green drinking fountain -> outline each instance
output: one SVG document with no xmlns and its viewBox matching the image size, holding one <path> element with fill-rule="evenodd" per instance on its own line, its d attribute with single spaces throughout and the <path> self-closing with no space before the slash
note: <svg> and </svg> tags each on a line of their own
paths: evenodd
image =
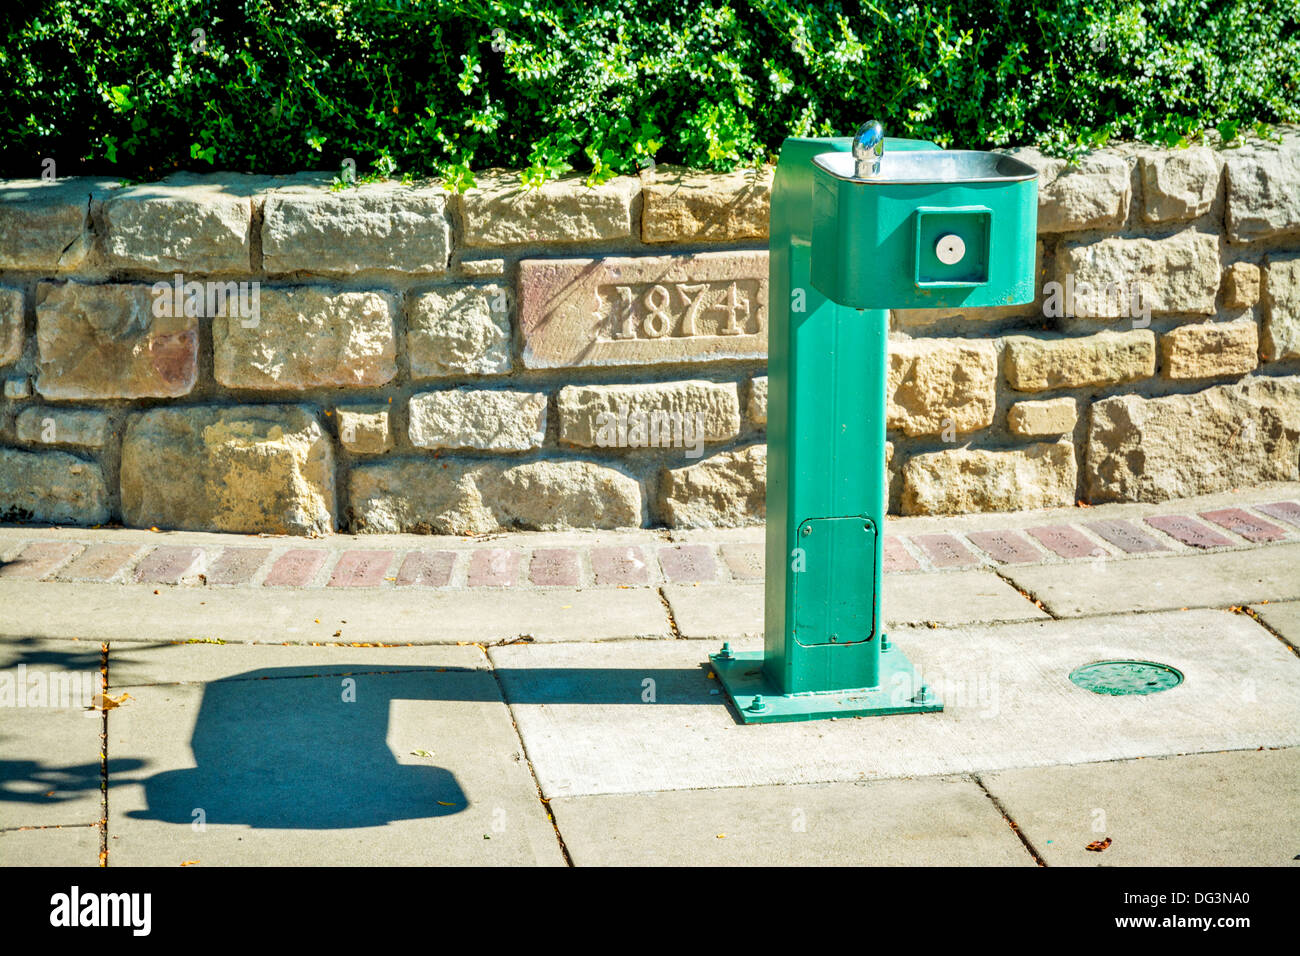
<svg viewBox="0 0 1300 956">
<path fill-rule="evenodd" d="M 1038 172 L 1013 156 L 989 152 L 941 149 L 927 141 L 886 138 L 879 123 L 870 122 L 851 138 L 788 138 L 782 146 L 775 174 L 770 213 L 767 510 L 764 650 L 738 653 L 727 646 L 709 658 L 742 723 L 755 723 L 940 711 L 944 704 L 920 679 L 902 649 L 889 641 L 882 622 L 882 547 L 888 488 L 885 458 L 888 325 L 890 309 L 979 308 L 1034 301 Z"/>
</svg>

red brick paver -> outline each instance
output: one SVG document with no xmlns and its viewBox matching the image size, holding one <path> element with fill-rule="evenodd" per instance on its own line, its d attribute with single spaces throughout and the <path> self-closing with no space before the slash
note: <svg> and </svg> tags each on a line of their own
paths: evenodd
<svg viewBox="0 0 1300 956">
<path fill-rule="evenodd" d="M 520 560 L 520 553 L 509 549 L 493 548 L 472 552 L 467 581 L 471 587 L 500 586 L 512 586 L 517 583 Z"/>
<path fill-rule="evenodd" d="M 1275 503 L 1256 505 L 1256 509 L 1272 517 L 1289 523 L 1300 528 L 1300 502 L 1292 501 L 1280 501 Z"/>
<path fill-rule="evenodd" d="M 396 585 L 403 586 L 445 587 L 449 584 L 458 552 L 444 551 L 415 551 L 408 554 L 403 561 L 396 579 Z"/>
<path fill-rule="evenodd" d="M 81 554 L 64 567 L 56 576 L 58 580 L 71 581 L 107 581 L 123 569 L 140 549 L 137 545 L 100 543 L 91 545 Z"/>
<path fill-rule="evenodd" d="M 566 586 L 575 587 L 581 585 L 581 568 L 578 552 L 570 547 L 559 549 L 540 549 L 533 551 L 529 567 L 529 579 L 535 586 Z"/>
<path fill-rule="evenodd" d="M 207 584 L 212 585 L 239 585 L 249 582 L 271 554 L 271 548 L 241 547 L 225 548 L 212 564 L 206 574 Z"/>
<path fill-rule="evenodd" d="M 1016 531 L 1006 530 L 990 530 L 967 533 L 966 538 L 1001 563 L 1032 563 L 1041 561 L 1043 556 L 1025 536 Z"/>
<path fill-rule="evenodd" d="M 911 536 L 911 540 L 921 548 L 936 567 L 941 568 L 973 566 L 979 563 L 977 557 L 954 535 L 943 533 Z"/>
<path fill-rule="evenodd" d="M 1122 519 L 1109 519 L 1086 522 L 1086 526 L 1104 539 L 1127 553 L 1142 553 L 1171 550 L 1168 547 L 1133 523 Z"/>
<path fill-rule="evenodd" d="M 673 547 L 661 547 L 658 552 L 659 561 L 666 579 L 671 582 L 691 582 L 714 581 L 717 576 L 717 566 L 710 547 L 704 545 L 681 545 Z"/>
<path fill-rule="evenodd" d="M 1199 513 L 1200 516 L 1218 525 L 1253 542 L 1264 542 L 1284 539 L 1287 533 L 1278 526 L 1251 515 L 1239 508 L 1229 508 Z"/>
<path fill-rule="evenodd" d="M 382 585 L 385 576 L 395 557 L 394 552 L 379 550 L 351 550 L 343 553 L 331 574 L 327 587 L 377 587 Z"/>
<path fill-rule="evenodd" d="M 326 560 L 328 552 L 322 549 L 293 549 L 282 554 L 273 564 L 264 582 L 264 586 L 281 586 L 298 587 L 310 584 Z"/>
<path fill-rule="evenodd" d="M 1233 546 L 1232 540 L 1211 528 L 1189 516 L 1176 515 L 1147 516 L 1146 523 L 1171 536 L 1190 547 L 1206 548 Z"/>
<path fill-rule="evenodd" d="M 1075 527 L 1068 525 L 1049 525 L 1029 528 L 1025 530 L 1046 547 L 1063 558 L 1081 558 L 1091 556 L 1095 550 L 1105 551 Z"/>
<path fill-rule="evenodd" d="M 724 562 L 737 580 L 755 580 L 763 578 L 765 563 L 763 545 L 724 543 L 720 549 Z"/>
<path fill-rule="evenodd" d="M 84 549 L 84 545 L 67 542 L 35 542 L 27 545 L 13 561 L 0 565 L 0 577 L 34 580 L 47 576 Z"/>
<path fill-rule="evenodd" d="M 590 558 L 597 586 L 631 586 L 645 584 L 649 581 L 649 564 L 643 549 L 636 547 L 620 547 L 609 546 L 591 548 Z"/>
<path fill-rule="evenodd" d="M 885 536 L 882 543 L 883 567 L 884 573 L 918 570 L 919 564 L 906 549 L 899 538 L 895 536 Z"/>
<path fill-rule="evenodd" d="M 201 573 L 206 563 L 206 557 L 202 549 L 195 547 L 171 546 L 159 546 L 144 556 L 133 571 L 133 578 L 138 583 L 151 583 L 178 584 L 183 578 Z"/>
</svg>

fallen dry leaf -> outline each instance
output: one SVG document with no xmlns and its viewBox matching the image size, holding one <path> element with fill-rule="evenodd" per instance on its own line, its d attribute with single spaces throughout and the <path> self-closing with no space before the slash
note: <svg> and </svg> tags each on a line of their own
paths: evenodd
<svg viewBox="0 0 1300 956">
<path fill-rule="evenodd" d="M 1089 844 L 1084 848 L 1088 851 L 1097 852 L 1101 852 L 1108 848 L 1112 842 L 1112 838 L 1108 837 L 1101 841 L 1096 841 Z"/>
<path fill-rule="evenodd" d="M 194 865 L 200 863 L 200 860 L 194 859 L 196 860 L 189 860 L 181 862 L 180 866 L 184 867 Z"/>
</svg>

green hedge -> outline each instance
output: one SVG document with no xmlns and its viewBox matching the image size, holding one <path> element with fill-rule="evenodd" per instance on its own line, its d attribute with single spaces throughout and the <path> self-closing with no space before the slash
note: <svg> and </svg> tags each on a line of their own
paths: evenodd
<svg viewBox="0 0 1300 956">
<path fill-rule="evenodd" d="M 596 182 L 654 160 L 725 170 L 771 157 L 784 136 L 843 134 L 873 115 L 891 132 L 970 148 L 1034 143 L 1061 155 L 1075 155 L 1116 136 L 1174 144 L 1216 128 L 1229 139 L 1250 125 L 1300 120 L 1300 0 L 960 0 L 946 4 L 920 2 L 796 3 L 783 0 L 598 0 L 586 3 L 551 0 L 322 2 L 318 0 L 56 0 L 1 13 L 0 176 L 39 176 L 44 158 L 56 159 L 58 174 L 105 173 L 125 178 L 156 178 L 179 168 L 280 172 L 305 169 L 340 170 L 349 159 L 362 174 L 440 174 L 461 187 L 472 181 L 470 170 L 496 166 L 524 168 L 531 184 L 577 168 Z"/>
</svg>

